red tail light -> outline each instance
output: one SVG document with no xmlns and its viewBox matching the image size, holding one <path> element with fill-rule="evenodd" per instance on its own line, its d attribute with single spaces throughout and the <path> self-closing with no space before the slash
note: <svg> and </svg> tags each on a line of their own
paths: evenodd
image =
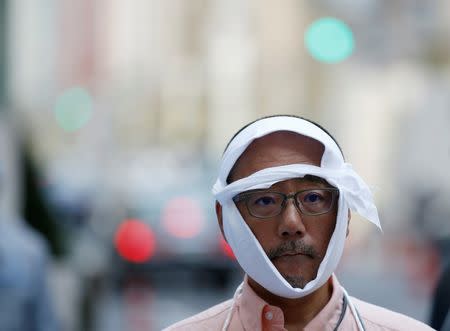
<svg viewBox="0 0 450 331">
<path fill-rule="evenodd" d="M 195 238 L 203 229 L 205 220 L 204 213 L 198 201 L 189 197 L 177 197 L 167 202 L 167 203 L 162 213 L 161 220 L 164 229 L 172 236 L 183 239 Z"/>
<path fill-rule="evenodd" d="M 116 231 L 114 241 L 115 246 L 120 256 L 128 261 L 136 263 L 142 263 L 147 261 L 154 255 L 155 247 L 155 235 L 149 226 L 145 223 L 141 221 L 133 219 L 129 219 L 122 222 Z"/>
</svg>

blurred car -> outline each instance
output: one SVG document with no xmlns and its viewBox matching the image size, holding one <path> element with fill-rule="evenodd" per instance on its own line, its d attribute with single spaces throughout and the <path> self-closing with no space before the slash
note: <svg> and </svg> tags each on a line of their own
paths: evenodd
<svg viewBox="0 0 450 331">
<path fill-rule="evenodd" d="M 114 241 L 117 261 L 126 272 L 144 272 L 154 279 L 168 277 L 168 274 L 175 272 L 191 272 L 199 282 L 210 281 L 220 286 L 225 286 L 240 271 L 231 249 L 222 237 L 216 218 L 214 207 L 215 201 L 210 191 L 214 178 L 211 168 L 200 161 L 191 159 L 180 161 L 179 154 L 163 155 L 155 166 L 155 154 L 147 158 L 143 155 L 129 168 L 128 182 L 124 182 L 122 202 L 125 206 L 125 212 L 119 224 L 115 226 Z M 138 254 L 136 261 L 133 254 Z M 127 252 L 132 255 L 127 257 Z M 138 228 L 133 230 L 133 226 Z"/>
</svg>

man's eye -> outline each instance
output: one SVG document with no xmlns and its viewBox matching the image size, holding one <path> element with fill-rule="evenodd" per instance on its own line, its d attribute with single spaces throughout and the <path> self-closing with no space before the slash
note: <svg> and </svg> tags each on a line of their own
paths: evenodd
<svg viewBox="0 0 450 331">
<path fill-rule="evenodd" d="M 269 196 L 262 196 L 264 197 L 260 197 L 256 199 L 255 199 L 253 204 L 260 206 L 266 206 L 271 205 L 276 203 L 274 198 Z"/>
<path fill-rule="evenodd" d="M 306 194 L 303 199 L 303 202 L 310 203 L 315 203 L 323 201 L 323 197 L 320 194 L 313 192 Z"/>
</svg>

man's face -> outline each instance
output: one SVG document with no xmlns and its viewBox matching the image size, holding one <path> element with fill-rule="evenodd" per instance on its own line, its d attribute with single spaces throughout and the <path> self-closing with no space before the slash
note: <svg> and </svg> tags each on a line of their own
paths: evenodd
<svg viewBox="0 0 450 331">
<path fill-rule="evenodd" d="M 316 277 L 318 268 L 326 252 L 330 238 L 335 228 L 337 210 L 336 203 L 330 212 L 316 216 L 309 216 L 299 213 L 292 200 L 289 200 L 280 215 L 265 219 L 259 219 L 249 214 L 244 201 L 236 202 L 237 208 L 266 253 L 280 273 L 292 286 L 302 288 L 310 281 Z M 283 131 L 273 133 L 258 139 L 251 143 L 235 164 L 229 179 L 233 181 L 249 176 L 255 172 L 266 168 L 291 164 L 309 164 L 319 166 L 324 149 L 323 145 L 317 141 L 298 134 Z M 304 178 L 297 178 L 276 183 L 267 190 L 290 194 L 306 189 L 331 187 L 324 181 L 320 181 Z"/>
</svg>

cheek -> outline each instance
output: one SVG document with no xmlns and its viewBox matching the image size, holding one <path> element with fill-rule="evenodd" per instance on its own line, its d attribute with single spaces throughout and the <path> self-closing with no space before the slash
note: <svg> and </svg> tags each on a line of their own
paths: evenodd
<svg viewBox="0 0 450 331">
<path fill-rule="evenodd" d="M 273 222 L 246 222 L 254 235 L 261 245 L 264 250 L 266 251 L 276 245 L 277 236 L 276 235 L 276 224 Z"/>
<path fill-rule="evenodd" d="M 336 214 L 330 214 L 332 215 L 323 216 L 316 220 L 314 224 L 309 226 L 309 234 L 314 237 L 316 242 L 320 247 L 321 251 L 326 251 L 329 242 L 334 231 L 336 222 Z"/>
<path fill-rule="evenodd" d="M 237 207 L 241 215 L 250 229 L 265 251 L 272 248 L 277 244 L 276 240 L 277 236 L 276 222 L 264 221 L 260 221 L 254 220 L 252 216 L 248 214 L 246 207 L 240 204 L 236 204 Z"/>
</svg>

